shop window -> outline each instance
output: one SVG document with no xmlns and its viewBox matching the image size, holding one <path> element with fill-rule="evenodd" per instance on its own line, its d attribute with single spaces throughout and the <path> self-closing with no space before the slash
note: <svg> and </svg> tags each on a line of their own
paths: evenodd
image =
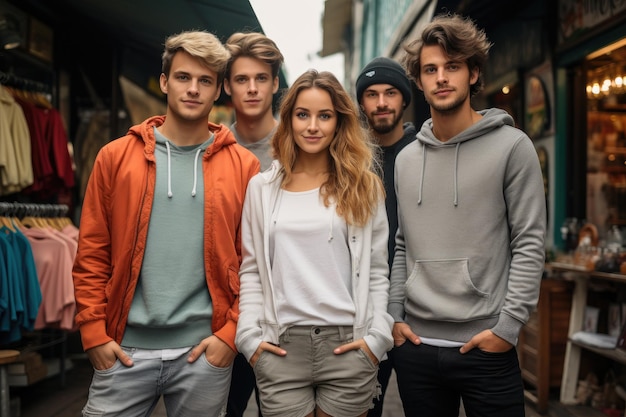
<svg viewBox="0 0 626 417">
<path fill-rule="evenodd" d="M 608 47 L 590 55 L 586 63 L 587 125 L 587 183 L 586 210 L 587 220 L 596 225 L 601 236 L 605 235 L 610 228 L 615 225 L 626 231 L 626 84 L 626 40 Z"/>
</svg>

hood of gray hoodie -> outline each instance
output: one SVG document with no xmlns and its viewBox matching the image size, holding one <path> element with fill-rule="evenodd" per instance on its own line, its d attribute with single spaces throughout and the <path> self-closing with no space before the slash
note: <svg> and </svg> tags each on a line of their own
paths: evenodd
<svg viewBox="0 0 626 417">
<path fill-rule="evenodd" d="M 454 178 L 454 190 L 453 205 L 458 206 L 458 157 L 462 143 L 466 142 L 486 134 L 505 125 L 514 126 L 514 120 L 506 111 L 496 108 L 485 109 L 477 112 L 484 116 L 477 122 L 449 140 L 443 143 L 433 135 L 433 123 L 432 118 L 425 121 L 416 136 L 422 147 L 423 151 L 419 189 L 418 204 L 421 204 L 424 181 L 424 173 L 426 168 L 427 154 L 428 147 L 438 148 L 449 147 L 455 147 Z"/>
<path fill-rule="evenodd" d="M 506 111 L 496 108 L 481 110 L 477 112 L 483 116 L 480 120 L 473 125 L 452 138 L 446 142 L 442 142 L 435 137 L 433 133 L 433 124 L 432 119 L 425 120 L 417 134 L 417 140 L 426 145 L 436 147 L 442 147 L 456 145 L 483 135 L 504 125 L 514 126 L 514 120 Z"/>
</svg>

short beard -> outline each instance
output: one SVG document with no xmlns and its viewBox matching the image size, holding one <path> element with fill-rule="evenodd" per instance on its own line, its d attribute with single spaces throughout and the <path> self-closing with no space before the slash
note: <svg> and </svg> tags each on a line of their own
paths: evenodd
<svg viewBox="0 0 626 417">
<path fill-rule="evenodd" d="M 427 103 L 435 110 L 440 113 L 444 114 L 453 114 L 462 108 L 465 102 L 468 98 L 467 94 L 466 96 L 459 98 L 451 103 L 443 105 L 437 104 L 435 100 L 430 100 L 426 99 Z"/>
<path fill-rule="evenodd" d="M 371 129 L 378 134 L 385 134 L 389 133 L 395 129 L 398 124 L 402 121 L 402 114 L 400 113 L 399 115 L 397 114 L 390 124 L 380 123 L 375 124 L 371 122 L 372 119 L 369 120 Z"/>
</svg>

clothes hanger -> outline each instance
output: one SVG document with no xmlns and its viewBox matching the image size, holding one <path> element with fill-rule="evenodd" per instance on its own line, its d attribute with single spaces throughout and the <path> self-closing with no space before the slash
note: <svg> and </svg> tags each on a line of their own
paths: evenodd
<svg viewBox="0 0 626 417">
<path fill-rule="evenodd" d="M 11 220 L 9 217 L 2 216 L 1 218 L 0 216 L 0 225 L 7 227 L 10 231 L 14 232 L 17 230 L 16 229 Z"/>
<path fill-rule="evenodd" d="M 11 221 L 10 217 L 13 206 L 9 203 L 1 202 L 0 205 L 0 225 L 4 226 L 8 228 L 12 231 L 15 231 L 15 227 Z"/>
</svg>

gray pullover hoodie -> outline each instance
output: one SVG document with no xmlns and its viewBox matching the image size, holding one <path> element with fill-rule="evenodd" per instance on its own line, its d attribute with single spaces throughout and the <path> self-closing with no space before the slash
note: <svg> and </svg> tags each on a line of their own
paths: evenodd
<svg viewBox="0 0 626 417">
<path fill-rule="evenodd" d="M 425 121 L 415 141 L 405 147 L 397 156 L 395 172 L 399 225 L 391 277 L 388 310 L 396 322 L 406 322 L 418 336 L 450 340 L 464 343 L 481 331 L 489 328 L 498 336 L 515 345 L 520 331 L 537 303 L 545 256 L 546 204 L 541 170 L 534 145 L 525 133 L 513 126 L 513 119 L 502 109 L 489 109 L 478 112 L 485 117 L 447 142 L 440 142 L 432 133 L 432 119 Z"/>
</svg>

